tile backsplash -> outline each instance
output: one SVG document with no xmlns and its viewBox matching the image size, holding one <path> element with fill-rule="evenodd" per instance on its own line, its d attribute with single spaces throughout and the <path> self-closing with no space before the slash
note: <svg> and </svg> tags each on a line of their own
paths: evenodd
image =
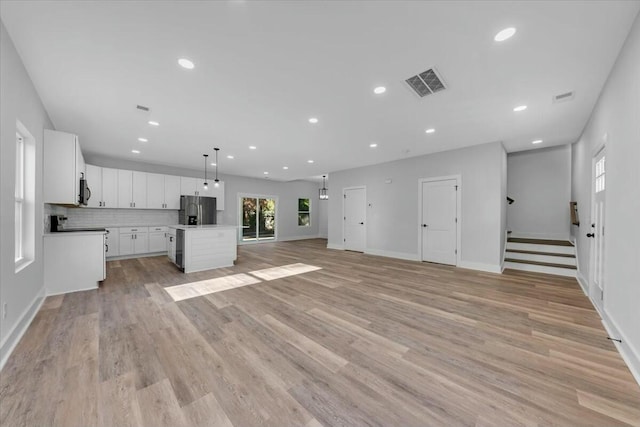
<svg viewBox="0 0 640 427">
<path fill-rule="evenodd" d="M 178 210 L 120 209 L 79 208 L 78 208 L 66 208 L 67 223 L 66 228 L 91 227 L 138 226 L 165 225 L 172 225 L 178 223 Z"/>
</svg>

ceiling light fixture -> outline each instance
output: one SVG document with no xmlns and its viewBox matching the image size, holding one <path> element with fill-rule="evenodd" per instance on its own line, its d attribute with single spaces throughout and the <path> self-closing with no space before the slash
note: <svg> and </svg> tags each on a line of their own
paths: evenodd
<svg viewBox="0 0 640 427">
<path fill-rule="evenodd" d="M 307 160 L 307 163 L 311 164 L 314 163 L 314 160 Z"/>
<path fill-rule="evenodd" d="M 132 149 L 131 152 L 135 154 L 140 154 L 140 151 L 135 149 Z"/>
<path fill-rule="evenodd" d="M 516 32 L 516 28 L 510 27 L 505 29 L 504 29 L 497 33 L 494 38 L 495 41 L 500 42 L 504 41 L 512 37 Z"/>
<path fill-rule="evenodd" d="M 232 155 L 227 155 L 227 158 L 230 159 L 234 159 L 234 156 Z"/>
<path fill-rule="evenodd" d="M 265 175 L 268 175 L 269 173 L 270 172 L 266 171 L 262 173 Z"/>
<path fill-rule="evenodd" d="M 322 200 L 328 200 L 329 197 L 328 192 L 328 188 L 327 190 L 326 185 L 325 178 L 326 180 L 326 175 L 323 175 L 323 184 L 322 188 L 319 189 L 319 199 Z"/>
<path fill-rule="evenodd" d="M 522 106 L 518 106 L 513 109 L 514 112 L 519 112 L 523 111 L 527 109 L 527 106 L 525 105 L 520 105 Z"/>
<path fill-rule="evenodd" d="M 368 147 L 373 148 L 375 148 L 379 145 L 376 143 L 372 143 L 368 145 L 370 146 Z"/>
<path fill-rule="evenodd" d="M 208 190 L 207 173 L 207 164 L 208 154 L 203 154 L 204 160 L 204 181 L 203 188 L 204 190 Z"/>
<path fill-rule="evenodd" d="M 543 140 L 540 139 L 532 141 L 532 144 L 539 144 L 543 142 Z"/>
<path fill-rule="evenodd" d="M 148 124 L 154 126 L 159 126 L 159 122 L 155 121 L 148 121 Z"/>
<path fill-rule="evenodd" d="M 425 133 L 430 134 L 435 132 L 435 129 L 433 128 L 428 128 L 430 129 L 427 129 L 426 128 Z"/>
<path fill-rule="evenodd" d="M 216 163 L 211 162 L 213 163 L 209 164 L 212 166 L 216 166 Z"/>
<path fill-rule="evenodd" d="M 138 141 L 143 142 L 148 142 L 148 139 L 146 138 L 140 137 L 139 136 Z"/>
<path fill-rule="evenodd" d="M 255 146 L 249 146 L 249 149 L 251 150 L 255 150 L 258 148 Z"/>
<path fill-rule="evenodd" d="M 318 123 L 318 119 L 314 117 L 308 119 L 309 123 L 315 124 Z"/>
<path fill-rule="evenodd" d="M 377 94 L 382 94 L 386 92 L 386 88 L 382 86 L 381 86 L 374 88 L 374 93 Z"/>
<path fill-rule="evenodd" d="M 215 163 L 216 167 L 215 172 L 214 186 L 217 188 L 219 187 L 218 170 L 218 154 L 219 148 L 214 148 L 215 156 Z"/>
<path fill-rule="evenodd" d="M 178 60 L 179 65 L 186 69 L 193 69 L 195 66 L 193 62 L 188 59 L 184 58 L 182 58 Z"/>
<path fill-rule="evenodd" d="M 283 170 L 287 170 L 290 168 L 287 166 L 283 166 Z"/>
</svg>

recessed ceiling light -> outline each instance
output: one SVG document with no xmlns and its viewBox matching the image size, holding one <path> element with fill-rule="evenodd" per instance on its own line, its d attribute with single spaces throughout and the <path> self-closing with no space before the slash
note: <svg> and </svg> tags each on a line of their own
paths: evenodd
<svg viewBox="0 0 640 427">
<path fill-rule="evenodd" d="M 525 105 L 520 105 L 522 106 L 518 106 L 513 109 L 514 112 L 518 112 L 523 111 L 527 109 L 527 106 Z"/>
<path fill-rule="evenodd" d="M 318 123 L 318 119 L 314 117 L 308 119 L 309 123 L 315 124 Z"/>
<path fill-rule="evenodd" d="M 428 128 L 430 129 L 427 129 L 426 128 L 425 133 L 430 134 L 435 132 L 435 129 L 433 128 Z"/>
<path fill-rule="evenodd" d="M 135 149 L 132 149 L 131 152 L 135 154 L 140 154 L 140 151 Z"/>
<path fill-rule="evenodd" d="M 287 166 L 283 166 L 283 170 L 287 170 L 290 168 Z"/>
<path fill-rule="evenodd" d="M 184 58 L 182 58 L 178 60 L 179 65 L 186 69 L 193 69 L 195 66 L 193 62 L 188 59 Z"/>
<path fill-rule="evenodd" d="M 148 140 L 149 139 L 145 138 L 140 137 L 139 139 L 138 137 L 138 141 L 143 142 L 148 142 Z"/>
<path fill-rule="evenodd" d="M 159 126 L 159 122 L 155 121 L 148 121 L 148 124 L 154 126 Z"/>
<path fill-rule="evenodd" d="M 378 146 L 377 143 L 372 143 L 368 145 L 370 146 L 368 147 L 372 148 L 376 148 Z"/>
<path fill-rule="evenodd" d="M 249 149 L 254 150 L 258 149 L 257 148 L 256 146 L 249 146 Z"/>
<path fill-rule="evenodd" d="M 543 142 L 543 140 L 540 139 L 532 141 L 532 144 L 539 144 Z"/>
<path fill-rule="evenodd" d="M 382 94 L 386 92 L 386 87 L 381 86 L 374 88 L 374 93 L 377 94 Z"/>
<path fill-rule="evenodd" d="M 314 163 L 314 160 L 307 160 L 307 163 L 311 164 Z"/>
<path fill-rule="evenodd" d="M 227 155 L 227 158 L 230 159 L 234 159 L 234 156 L 232 155 Z"/>
<path fill-rule="evenodd" d="M 262 173 L 265 175 L 268 175 L 269 173 L 270 172 L 266 171 Z"/>
<path fill-rule="evenodd" d="M 516 32 L 516 28 L 510 27 L 500 31 L 500 32 L 495 35 L 494 40 L 500 42 L 504 41 L 512 37 Z"/>
<path fill-rule="evenodd" d="M 216 163 L 211 163 L 211 166 L 216 166 Z"/>
</svg>

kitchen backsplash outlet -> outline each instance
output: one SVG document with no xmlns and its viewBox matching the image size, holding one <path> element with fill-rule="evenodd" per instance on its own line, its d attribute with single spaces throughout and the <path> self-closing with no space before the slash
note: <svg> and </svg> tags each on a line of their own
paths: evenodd
<svg viewBox="0 0 640 427">
<path fill-rule="evenodd" d="M 66 227 L 71 228 L 98 227 L 137 226 L 168 225 L 178 224 L 178 210 L 172 210 L 112 209 L 75 208 L 71 208 L 66 211 L 67 220 Z"/>
</svg>

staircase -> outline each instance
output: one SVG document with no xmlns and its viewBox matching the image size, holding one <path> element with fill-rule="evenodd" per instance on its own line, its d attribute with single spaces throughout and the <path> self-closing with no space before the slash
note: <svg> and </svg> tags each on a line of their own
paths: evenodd
<svg viewBox="0 0 640 427">
<path fill-rule="evenodd" d="M 535 272 L 565 276 L 572 277 L 576 277 L 577 268 L 574 245 L 570 241 L 510 237 L 507 240 L 504 268 L 507 269 L 512 269 Z"/>
</svg>

